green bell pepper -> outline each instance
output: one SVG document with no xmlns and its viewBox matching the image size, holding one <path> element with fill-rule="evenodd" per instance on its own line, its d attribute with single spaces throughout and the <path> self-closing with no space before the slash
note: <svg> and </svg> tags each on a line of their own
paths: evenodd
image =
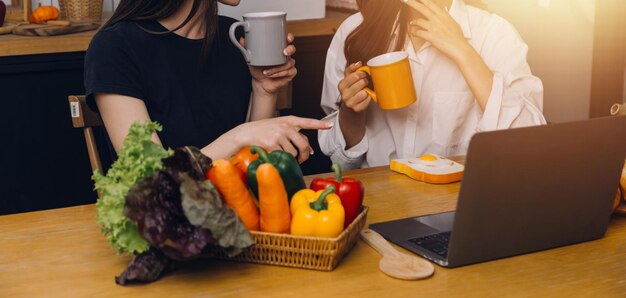
<svg viewBox="0 0 626 298">
<path fill-rule="evenodd" d="M 263 163 L 270 163 L 278 170 L 290 200 L 295 193 L 300 190 L 306 188 L 301 169 L 297 161 L 294 156 L 287 152 L 279 150 L 275 150 L 268 154 L 262 149 L 256 146 L 252 146 L 250 150 L 253 154 L 258 153 L 260 158 L 250 163 L 246 174 L 249 186 L 258 199 L 258 186 L 256 174 L 259 166 Z"/>
</svg>

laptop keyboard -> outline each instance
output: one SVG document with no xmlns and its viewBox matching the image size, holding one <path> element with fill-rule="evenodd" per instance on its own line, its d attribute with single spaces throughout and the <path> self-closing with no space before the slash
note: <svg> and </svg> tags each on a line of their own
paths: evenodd
<svg viewBox="0 0 626 298">
<path fill-rule="evenodd" d="M 408 241 L 434 253 L 440 256 L 444 259 L 447 258 L 449 242 L 450 238 L 451 232 L 442 232 L 444 233 L 434 234 L 430 235 L 416 238 L 409 239 Z"/>
</svg>

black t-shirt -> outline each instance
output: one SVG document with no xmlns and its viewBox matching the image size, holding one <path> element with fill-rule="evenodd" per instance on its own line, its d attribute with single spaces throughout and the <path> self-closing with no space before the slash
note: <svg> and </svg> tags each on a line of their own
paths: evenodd
<svg viewBox="0 0 626 298">
<path fill-rule="evenodd" d="M 121 22 L 104 29 L 97 33 L 90 45 L 85 58 L 85 88 L 90 106 L 95 107 L 93 95 L 99 93 L 119 94 L 134 97 L 144 101 L 151 119 L 163 124 L 163 131 L 158 134 L 165 148 L 174 148 L 188 145 L 202 148 L 227 131 L 244 122 L 248 109 L 251 91 L 251 76 L 247 65 L 242 55 L 232 44 L 228 36 L 229 27 L 235 20 L 220 16 L 216 35 L 206 57 L 202 58 L 203 41 L 188 39 L 175 34 L 156 34 L 145 31 L 160 32 L 168 31 L 158 21 L 132 22 Z"/>
</svg>

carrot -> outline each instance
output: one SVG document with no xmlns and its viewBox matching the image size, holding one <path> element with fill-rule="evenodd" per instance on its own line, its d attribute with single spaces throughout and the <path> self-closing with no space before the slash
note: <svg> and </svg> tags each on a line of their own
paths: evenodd
<svg viewBox="0 0 626 298">
<path fill-rule="evenodd" d="M 290 228 L 291 218 L 289 202 L 287 192 L 280 175 L 277 169 L 269 163 L 264 163 L 259 166 L 256 173 L 258 185 L 259 201 L 261 215 L 260 216 L 260 225 L 261 231 L 276 233 L 290 233 Z"/>
<path fill-rule="evenodd" d="M 248 230 L 259 230 L 259 212 L 248 189 L 238 174 L 236 167 L 226 160 L 215 160 L 208 176 L 223 197 L 226 204 L 233 209 L 242 221 Z"/>
</svg>

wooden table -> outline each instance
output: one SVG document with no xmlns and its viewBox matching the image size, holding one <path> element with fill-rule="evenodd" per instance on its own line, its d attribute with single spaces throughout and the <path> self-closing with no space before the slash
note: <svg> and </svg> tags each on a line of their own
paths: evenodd
<svg viewBox="0 0 626 298">
<path fill-rule="evenodd" d="M 102 235 L 96 223 L 94 204 L 77 207 L 0 217 L 0 297 L 132 297 L 143 296 L 166 297 L 407 297 L 490 297 L 509 296 L 532 297 L 580 296 L 591 297 L 624 297 L 626 293 L 626 218 L 613 217 L 605 238 L 596 241 L 454 269 L 437 268 L 434 277 L 423 281 L 402 281 L 391 278 L 378 271 L 379 254 L 360 240 L 334 271 L 328 272 L 212 260 L 199 260 L 168 275 L 153 284 L 123 287 L 114 284 L 114 276 L 120 274 L 129 262 L 129 257 L 116 255 Z M 367 219 L 370 223 L 455 209 L 459 183 L 440 186 L 421 183 L 390 171 L 386 168 L 372 168 L 346 172 L 346 176 L 352 176 L 362 180 L 366 186 L 365 204 L 371 208 Z"/>
<path fill-rule="evenodd" d="M 32 36 L 4 35 L 0 35 L 0 57 L 5 56 L 11 56 L 39 54 L 75 52 L 82 52 L 86 51 L 93 37 L 97 31 L 90 31 L 72 34 L 46 37 Z M 305 37 L 327 35 L 333 35 L 339 26 L 351 13 L 331 9 L 327 9 L 325 18 L 321 19 L 290 21 L 288 23 L 288 30 L 297 37 Z"/>
</svg>

